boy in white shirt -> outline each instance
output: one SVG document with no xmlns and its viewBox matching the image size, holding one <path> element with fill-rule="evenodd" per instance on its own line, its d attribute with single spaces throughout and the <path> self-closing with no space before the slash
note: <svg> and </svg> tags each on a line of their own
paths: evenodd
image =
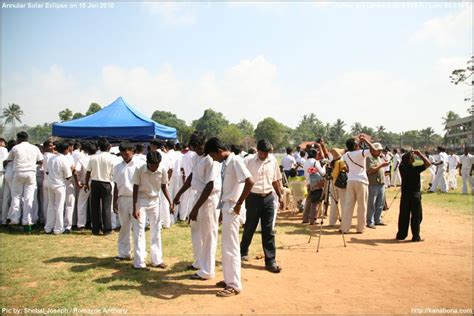
<svg viewBox="0 0 474 316">
<path fill-rule="evenodd" d="M 249 171 L 242 159 L 229 151 L 229 148 L 216 138 L 213 138 L 205 143 L 205 152 L 215 161 L 222 163 L 222 191 L 219 203 L 222 210 L 222 265 L 224 276 L 224 281 L 217 283 L 225 289 L 217 292 L 217 296 L 222 297 L 227 297 L 239 294 L 242 290 L 241 279 L 241 265 L 239 235 L 240 221 L 240 212 L 241 206 L 249 194 L 254 182 Z"/>
<path fill-rule="evenodd" d="M 138 169 L 143 165 L 143 161 L 135 159 L 134 154 L 134 147 L 129 141 L 120 143 L 119 150 L 123 159 L 122 162 L 116 165 L 113 172 L 114 190 L 113 207 L 114 211 L 118 213 L 121 225 L 118 240 L 118 255 L 115 260 L 128 260 L 131 258 L 130 235 L 132 226 L 133 210 L 133 178 L 136 171 Z"/>
<path fill-rule="evenodd" d="M 135 171 L 133 178 L 133 221 L 132 219 L 134 242 L 134 258 L 133 267 L 136 269 L 146 269 L 145 259 L 146 258 L 145 222 L 147 217 L 150 223 L 151 253 L 151 266 L 164 269 L 168 266 L 163 261 L 161 237 L 160 201 L 159 194 L 161 189 L 170 206 L 170 212 L 173 212 L 174 208 L 167 189 L 168 177 L 166 170 L 160 166 L 161 156 L 159 152 L 152 151 L 147 154 L 147 163 L 143 165 Z"/>
<path fill-rule="evenodd" d="M 97 147 L 95 143 L 91 142 L 86 142 L 82 147 L 84 151 L 83 155 L 80 156 L 75 166 L 76 171 L 74 175 L 76 181 L 76 185 L 79 190 L 77 197 L 77 226 L 78 230 L 82 231 L 86 225 L 87 221 L 87 211 L 89 198 L 90 194 L 90 190 L 85 191 L 84 187 L 86 182 L 87 167 L 89 163 L 90 157 L 96 153 Z"/>
<path fill-rule="evenodd" d="M 37 185 L 36 172 L 38 164 L 42 164 L 43 160 L 43 156 L 38 147 L 31 144 L 28 141 L 29 135 L 23 131 L 17 134 L 17 138 L 18 144 L 12 148 L 8 156 L 7 161 L 12 161 L 14 174 L 12 188 L 12 200 L 8 216 L 7 222 L 13 225 L 17 225 L 20 221 L 20 217 L 22 217 L 22 221 L 25 231 L 30 231 L 33 224 L 33 207 Z M 22 200 L 23 202 L 23 217 L 21 215 L 20 205 Z"/>
<path fill-rule="evenodd" d="M 213 279 L 215 275 L 215 257 L 217 245 L 218 225 L 219 210 L 217 208 L 221 187 L 220 168 L 220 164 L 212 160 L 212 158 L 204 154 L 204 146 L 206 139 L 205 135 L 200 132 L 194 132 L 190 138 L 189 146 L 196 153 L 193 171 L 187 179 L 185 183 L 174 199 L 175 203 L 179 203 L 181 195 L 191 186 L 196 191 L 195 198 L 188 222 L 191 222 L 191 231 L 193 247 L 193 252 L 195 261 L 188 269 L 195 270 L 199 270 L 196 274 L 192 275 L 190 279 L 197 280 Z"/>
<path fill-rule="evenodd" d="M 459 156 L 455 154 L 453 150 L 450 150 L 450 152 L 448 158 L 448 185 L 449 189 L 457 190 L 455 189 L 457 189 L 457 172 L 456 172 L 460 162 Z"/>
<path fill-rule="evenodd" d="M 49 159 L 47 169 L 47 174 L 49 183 L 48 190 L 48 208 L 46 220 L 46 224 L 44 229 L 47 234 L 62 234 L 64 231 L 64 221 L 63 221 L 66 193 L 66 186 L 67 182 L 72 176 L 72 171 L 65 155 L 68 151 L 67 143 L 62 142 L 56 143 L 57 155 Z"/>
</svg>

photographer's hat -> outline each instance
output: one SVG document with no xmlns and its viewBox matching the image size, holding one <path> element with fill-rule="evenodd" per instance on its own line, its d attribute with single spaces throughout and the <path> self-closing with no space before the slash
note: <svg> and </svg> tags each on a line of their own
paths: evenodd
<svg viewBox="0 0 474 316">
<path fill-rule="evenodd" d="M 373 143 L 373 146 L 375 150 L 383 150 L 383 147 L 380 143 L 376 142 L 377 143 Z"/>
<path fill-rule="evenodd" d="M 330 151 L 331 154 L 333 158 L 333 160 L 337 160 L 337 159 L 341 158 L 344 153 L 344 150 L 337 148 L 332 148 Z"/>
</svg>

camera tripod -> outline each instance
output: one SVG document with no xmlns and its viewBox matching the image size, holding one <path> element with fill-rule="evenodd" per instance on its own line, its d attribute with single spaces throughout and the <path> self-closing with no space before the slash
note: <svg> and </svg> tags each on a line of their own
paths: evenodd
<svg viewBox="0 0 474 316">
<path fill-rule="evenodd" d="M 327 213 L 330 203 L 329 199 L 331 196 L 337 205 L 338 199 L 335 198 L 333 194 L 331 189 L 333 185 L 332 176 L 328 175 L 325 182 L 323 189 L 323 200 L 319 203 L 317 213 L 317 219 L 320 219 L 320 224 L 318 240 L 317 248 L 317 252 L 319 252 L 320 243 L 322 234 L 322 228 L 324 221 L 324 217 L 327 217 Z M 344 232 L 341 231 L 344 247 L 346 247 Z M 312 237 L 311 230 L 308 242 L 310 244 Z M 338 208 L 338 218 L 341 223 L 341 217 Z"/>
</svg>

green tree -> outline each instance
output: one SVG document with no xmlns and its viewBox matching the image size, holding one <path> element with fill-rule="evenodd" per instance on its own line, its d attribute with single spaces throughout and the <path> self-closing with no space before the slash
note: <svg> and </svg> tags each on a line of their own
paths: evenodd
<svg viewBox="0 0 474 316">
<path fill-rule="evenodd" d="M 241 131 L 244 136 L 253 136 L 254 134 L 255 129 L 252 123 L 245 119 L 242 119 L 238 124 L 237 122 L 237 126 Z"/>
<path fill-rule="evenodd" d="M 238 126 L 234 124 L 229 124 L 231 125 L 228 125 L 222 129 L 218 136 L 224 143 L 228 144 L 241 145 L 244 136 L 241 130 Z"/>
<path fill-rule="evenodd" d="M 94 103 L 91 103 L 86 113 L 86 116 L 93 114 L 101 110 L 102 108 L 98 103 L 92 102 Z"/>
<path fill-rule="evenodd" d="M 20 106 L 14 103 L 10 104 L 9 104 L 7 108 L 3 109 L 3 112 L 1 118 L 5 118 L 5 125 L 10 124 L 12 127 L 13 135 L 16 135 L 16 124 L 17 122 L 22 123 L 21 118 L 24 114 L 24 113 Z"/>
<path fill-rule="evenodd" d="M 356 136 L 360 134 L 361 133 L 362 133 L 363 126 L 362 125 L 360 122 L 355 122 L 351 127 L 351 134 L 354 136 Z"/>
<path fill-rule="evenodd" d="M 156 122 L 163 125 L 176 128 L 177 132 L 178 139 L 182 142 L 187 142 L 192 132 L 192 128 L 188 126 L 184 120 L 180 119 L 174 114 L 167 111 L 163 111 L 157 110 L 153 112 L 151 119 Z"/>
<path fill-rule="evenodd" d="M 441 119 L 443 119 L 444 130 L 448 130 L 448 126 L 447 128 L 448 123 L 452 121 L 460 118 L 460 116 L 456 113 L 453 111 L 449 111 L 445 114 L 447 115 Z"/>
<path fill-rule="evenodd" d="M 426 148 L 432 146 L 434 143 L 434 139 L 436 135 L 434 130 L 430 127 L 428 127 L 426 128 L 419 131 L 421 132 L 419 132 L 422 142 L 422 144 L 421 145 Z"/>
<path fill-rule="evenodd" d="M 344 129 L 345 124 L 343 120 L 339 119 L 337 119 L 335 123 L 331 126 L 329 131 L 328 140 L 331 145 L 339 147 L 343 147 L 345 143 L 346 138 L 346 133 Z"/>
<path fill-rule="evenodd" d="M 314 141 L 318 137 L 325 136 L 327 132 L 326 130 L 326 126 L 318 119 L 314 113 L 311 113 L 307 115 L 303 115 L 298 125 L 295 129 L 293 133 L 293 138 L 295 143 L 299 144 L 305 141 Z"/>
<path fill-rule="evenodd" d="M 201 131 L 209 138 L 214 137 L 220 133 L 222 129 L 228 125 L 229 123 L 222 113 L 213 110 L 209 108 L 205 110 L 203 116 L 197 120 L 193 121 L 192 125 L 196 130 Z"/>
<path fill-rule="evenodd" d="M 261 139 L 266 139 L 270 141 L 276 150 L 285 146 L 288 145 L 290 136 L 291 129 L 282 124 L 278 122 L 274 119 L 270 117 L 268 117 L 259 122 L 255 130 L 255 136 L 257 141 Z"/>
<path fill-rule="evenodd" d="M 85 116 L 84 114 L 77 112 L 75 113 L 74 114 L 72 118 L 73 120 L 81 118 Z"/>
<path fill-rule="evenodd" d="M 50 137 L 51 137 L 52 131 L 52 124 L 50 123 L 45 123 L 42 125 L 37 125 L 33 127 L 27 129 L 27 133 L 29 134 L 29 141 L 32 143 L 36 143 L 41 144 Z"/>
<path fill-rule="evenodd" d="M 73 112 L 68 108 L 65 109 L 58 113 L 59 118 L 61 122 L 65 122 L 71 120 L 73 116 Z"/>
</svg>

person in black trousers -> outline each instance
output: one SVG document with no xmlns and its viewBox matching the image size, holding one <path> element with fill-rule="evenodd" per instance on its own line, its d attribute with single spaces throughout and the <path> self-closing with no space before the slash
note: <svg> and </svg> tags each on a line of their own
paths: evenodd
<svg viewBox="0 0 474 316">
<path fill-rule="evenodd" d="M 422 241 L 420 234 L 420 226 L 422 219 L 422 211 L 420 174 L 432 164 L 430 162 L 420 151 L 416 150 L 414 151 L 410 151 L 404 154 L 399 168 L 402 180 L 401 193 L 400 211 L 398 223 L 398 232 L 396 236 L 396 240 L 403 240 L 407 237 L 409 224 L 411 224 L 412 237 L 412 241 L 417 242 Z M 415 166 L 413 165 L 415 161 L 414 155 L 419 157 L 423 161 L 423 165 Z"/>
<path fill-rule="evenodd" d="M 91 190 L 90 200 L 92 232 L 95 235 L 99 235 L 101 230 L 105 236 L 112 232 L 111 214 L 112 210 L 112 178 L 114 165 L 116 160 L 113 155 L 108 152 L 110 149 L 110 143 L 104 138 L 100 138 L 98 142 L 100 153 L 91 156 L 88 164 L 86 176 L 86 181 L 84 185 L 84 190 Z M 91 182 L 89 189 L 89 179 Z"/>
<path fill-rule="evenodd" d="M 260 219 L 261 226 L 262 244 L 265 256 L 265 265 L 267 270 L 274 273 L 279 273 L 282 269 L 276 262 L 276 257 L 275 236 L 273 230 L 273 222 L 275 211 L 273 194 L 271 192 L 275 191 L 279 199 L 281 208 L 283 203 L 280 190 L 279 182 L 282 178 L 277 161 L 273 156 L 268 156 L 273 147 L 268 140 L 260 140 L 257 145 L 257 149 L 258 153 L 254 156 L 246 159 L 245 163 L 250 172 L 255 183 L 245 202 L 246 210 L 246 221 L 240 247 L 242 261 L 249 261 L 248 250 Z"/>
</svg>

